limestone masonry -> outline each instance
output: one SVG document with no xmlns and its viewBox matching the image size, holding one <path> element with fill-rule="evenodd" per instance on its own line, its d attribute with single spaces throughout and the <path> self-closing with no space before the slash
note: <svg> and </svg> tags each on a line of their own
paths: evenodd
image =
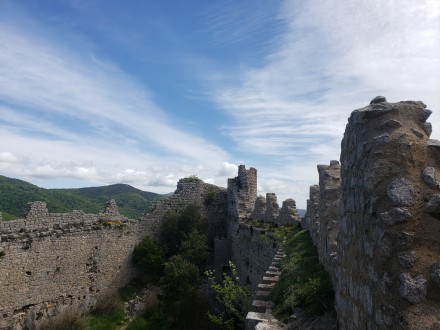
<svg viewBox="0 0 440 330">
<path fill-rule="evenodd" d="M 335 160 L 328 165 L 318 165 L 319 186 L 311 186 L 306 217 L 303 226 L 309 229 L 320 254 L 320 259 L 331 275 L 336 295 L 336 308 L 341 329 L 440 329 L 440 192 L 438 178 L 440 167 L 440 141 L 429 139 L 432 128 L 426 121 L 431 113 L 422 102 L 409 101 L 389 104 L 384 97 L 377 97 L 366 107 L 354 111 L 350 116 L 341 145 L 341 166 Z"/>
<path fill-rule="evenodd" d="M 178 212 L 189 204 L 200 205 L 202 216 L 207 219 L 209 238 L 215 238 L 216 251 L 214 261 L 219 274 L 228 267 L 230 259 L 235 263 L 244 282 L 254 287 L 260 282 L 267 267 L 266 259 L 271 260 L 275 252 L 275 243 L 272 237 L 239 223 L 253 210 L 256 198 L 256 170 L 239 166 L 239 177 L 230 180 L 228 189 L 218 187 L 194 178 L 179 180 L 175 193 L 168 198 L 154 203 L 140 219 L 129 219 L 119 214 L 115 201 L 109 201 L 104 211 L 98 214 L 86 214 L 80 210 L 67 213 L 49 213 L 45 202 L 34 202 L 29 204 L 22 219 L 0 223 L 0 329 L 35 329 L 38 322 L 73 306 L 87 310 L 93 307 L 100 296 L 104 296 L 125 285 L 136 274 L 130 262 L 134 246 L 146 235 L 157 237 L 160 232 L 162 221 L 166 212 Z"/>
</svg>

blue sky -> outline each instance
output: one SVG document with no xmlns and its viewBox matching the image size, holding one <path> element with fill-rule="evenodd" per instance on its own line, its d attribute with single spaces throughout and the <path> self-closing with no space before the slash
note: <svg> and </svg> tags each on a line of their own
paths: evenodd
<svg viewBox="0 0 440 330">
<path fill-rule="evenodd" d="M 119 183 L 127 183 L 144 190 L 162 193 L 173 191 L 178 178 L 195 174 L 205 181 L 225 187 L 227 178 L 236 176 L 238 164 L 258 168 L 259 193 L 276 192 L 280 201 L 292 197 L 304 209 L 309 186 L 318 182 L 316 166 L 339 158 L 341 141 L 347 120 L 352 110 L 365 106 L 377 95 L 385 95 L 390 102 L 405 100 L 423 100 L 434 113 L 430 119 L 434 127 L 433 138 L 439 138 L 440 110 L 440 2 L 436 0 L 303 1 L 289 0 L 198 1 L 34 0 L 0 0 L 0 174 L 26 180 L 43 187 L 80 187 Z"/>
</svg>

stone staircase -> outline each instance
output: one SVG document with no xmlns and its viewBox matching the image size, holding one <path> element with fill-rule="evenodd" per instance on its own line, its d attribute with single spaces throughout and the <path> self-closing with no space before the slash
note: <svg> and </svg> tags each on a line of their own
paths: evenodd
<svg viewBox="0 0 440 330">
<path fill-rule="evenodd" d="M 258 290 L 252 304 L 251 311 L 249 311 L 246 317 L 245 330 L 280 330 L 286 328 L 284 324 L 276 319 L 271 311 L 275 304 L 270 299 L 269 295 L 278 280 L 281 273 L 279 268 L 279 264 L 281 260 L 285 255 L 284 251 L 281 247 L 276 254 L 273 260 L 261 282 L 258 286 Z"/>
</svg>

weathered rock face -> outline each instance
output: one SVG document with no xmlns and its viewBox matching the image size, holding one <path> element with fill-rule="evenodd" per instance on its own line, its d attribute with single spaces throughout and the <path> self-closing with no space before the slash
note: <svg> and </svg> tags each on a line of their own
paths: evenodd
<svg viewBox="0 0 440 330">
<path fill-rule="evenodd" d="M 427 282 L 432 278 L 431 266 L 440 260 L 440 220 L 436 218 L 438 189 L 435 176 L 440 166 L 437 142 L 429 139 L 430 126 L 425 122 L 431 112 L 422 102 L 407 101 L 391 104 L 380 98 L 375 98 L 369 106 L 355 111 L 350 116 L 341 146 L 341 184 L 340 231 L 337 240 L 338 265 L 333 271 L 335 280 L 336 306 L 341 329 L 366 328 L 419 328 L 418 319 L 424 318 L 423 326 L 429 328 L 440 325 L 435 316 L 440 314 L 440 292 Z M 321 194 L 321 210 L 325 208 Z M 324 218 L 322 212 L 320 216 L 321 224 Z M 319 236 L 325 230 L 321 226 Z"/>
<path fill-rule="evenodd" d="M 332 263 L 337 254 L 337 243 L 336 239 L 339 232 L 339 219 L 340 183 L 340 165 L 338 161 L 331 161 L 329 165 L 318 165 L 320 195 L 319 200 L 319 207 L 318 211 L 319 215 L 319 232 L 317 244 L 320 260 L 324 267 L 328 270 L 332 269 Z"/>
<path fill-rule="evenodd" d="M 263 221 L 266 211 L 266 199 L 264 196 L 260 195 L 256 198 L 255 205 L 251 215 L 252 220 L 257 221 Z"/>
<path fill-rule="evenodd" d="M 279 226 L 286 225 L 295 225 L 300 224 L 301 220 L 297 212 L 295 200 L 290 198 L 283 201 L 282 207 L 279 212 L 277 219 L 276 217 L 276 222 Z"/>
<path fill-rule="evenodd" d="M 251 167 L 248 171 L 244 165 L 240 165 L 238 171 L 238 176 L 228 180 L 228 212 L 231 218 L 236 220 L 241 219 L 250 218 L 250 216 L 254 207 L 257 196 L 257 170 Z"/>
<path fill-rule="evenodd" d="M 267 193 L 266 196 L 266 207 L 264 219 L 264 222 L 269 223 L 275 223 L 276 218 L 278 217 L 279 209 L 279 205 L 277 201 L 277 198 L 275 193 Z"/>
<path fill-rule="evenodd" d="M 309 195 L 309 199 L 307 201 L 307 211 L 305 215 L 304 221 L 302 223 L 302 227 L 309 230 L 312 240 L 315 245 L 318 245 L 318 240 L 320 221 L 319 211 L 320 193 L 320 188 L 317 184 L 310 187 Z"/>
<path fill-rule="evenodd" d="M 330 166 L 318 165 L 319 186 L 311 186 L 304 227 L 309 229 L 314 243 L 318 248 L 320 259 L 331 275 L 336 295 L 336 307 L 341 329 L 377 329 L 394 328 L 415 329 L 440 327 L 440 266 L 440 192 L 437 174 L 440 169 L 440 142 L 428 139 L 433 127 L 426 121 L 431 113 L 422 102 L 407 101 L 392 104 L 386 102 L 385 97 L 376 97 L 367 107 L 354 111 L 350 116 L 341 146 L 340 182 L 337 161 L 332 161 Z"/>
</svg>

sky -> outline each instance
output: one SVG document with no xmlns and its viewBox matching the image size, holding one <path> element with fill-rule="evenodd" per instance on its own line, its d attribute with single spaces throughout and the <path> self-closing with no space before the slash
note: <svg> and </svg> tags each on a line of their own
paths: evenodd
<svg viewBox="0 0 440 330">
<path fill-rule="evenodd" d="M 258 193 L 276 192 L 279 204 L 287 198 L 295 198 L 298 208 L 305 208 L 310 185 L 318 183 L 317 164 L 325 164 L 340 158 L 340 144 L 348 118 L 353 110 L 366 106 L 377 95 L 384 95 L 390 103 L 405 100 L 421 100 L 432 110 L 433 138 L 440 139 L 440 1 L 436 0 L 307 0 L 140 1 L 94 0 L 0 0 L 0 174 L 24 180 L 45 188 L 83 187 L 125 183 L 146 191 L 165 193 L 174 191 L 179 178 L 196 175 L 206 182 L 226 187 L 227 178 L 236 177 L 239 164 L 258 169 Z"/>
</svg>

